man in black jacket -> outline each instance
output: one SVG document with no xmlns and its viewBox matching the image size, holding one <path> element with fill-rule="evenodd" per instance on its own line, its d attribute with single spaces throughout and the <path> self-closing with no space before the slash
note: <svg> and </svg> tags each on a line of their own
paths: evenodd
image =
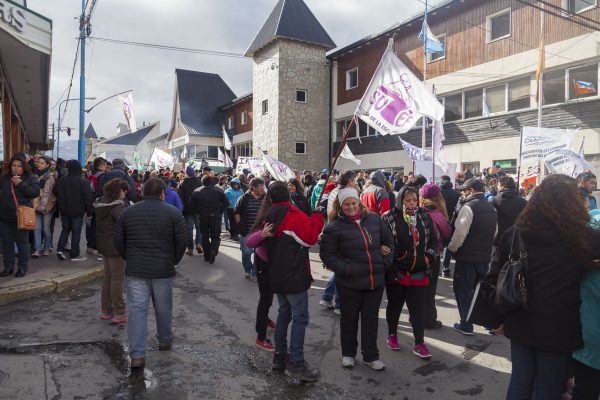
<svg viewBox="0 0 600 400">
<path fill-rule="evenodd" d="M 460 317 L 460 322 L 454 324 L 454 329 L 465 335 L 473 335 L 473 324 L 467 322 L 466 318 L 476 285 L 484 278 L 487 273 L 492 254 L 492 247 L 496 231 L 497 219 L 496 210 L 485 198 L 483 192 L 485 188 L 483 181 L 471 178 L 462 185 L 457 187 L 461 191 L 465 199 L 454 224 L 455 230 L 447 248 L 453 253 L 456 262 L 454 274 L 453 286 Z"/>
<path fill-rule="evenodd" d="M 250 181 L 250 189 L 239 198 L 235 206 L 234 213 L 234 217 L 240 232 L 240 249 L 242 253 L 242 263 L 245 273 L 245 277 L 256 281 L 256 270 L 252 262 L 252 255 L 255 250 L 246 246 L 246 237 L 250 231 L 256 220 L 257 215 L 265 195 L 265 185 L 263 180 L 257 176 Z"/>
<path fill-rule="evenodd" d="M 452 222 L 453 216 L 459 200 L 460 194 L 453 188 L 451 178 L 444 174 L 441 178 L 441 185 L 442 195 L 445 201 L 446 209 L 448 214 L 449 222 Z M 443 269 L 442 273 L 444 277 L 450 277 L 450 269 L 451 255 L 446 246 L 444 252 Z"/>
<path fill-rule="evenodd" d="M 69 160 L 67 163 L 68 174 L 59 179 L 55 186 L 57 202 L 57 208 L 60 213 L 62 228 L 57 248 L 57 256 L 59 260 L 65 260 L 65 248 L 70 233 L 71 235 L 71 244 L 70 257 L 71 261 L 81 261 L 86 260 L 86 256 L 80 256 L 80 241 L 85 213 L 90 218 L 93 214 L 93 196 L 90 184 L 82 175 L 82 168 L 77 160 Z"/>
<path fill-rule="evenodd" d="M 214 178 L 210 176 L 206 175 L 201 178 L 202 186 L 194 191 L 189 201 L 192 212 L 199 215 L 202 238 L 202 246 L 204 250 L 204 259 L 211 264 L 213 264 L 218 253 L 220 242 L 222 214 L 226 211 L 229 203 L 225 194 L 221 188 L 214 185 Z"/>
<path fill-rule="evenodd" d="M 526 200 L 519 196 L 516 190 L 516 185 L 514 179 L 511 177 L 505 175 L 500 178 L 498 184 L 498 194 L 493 199 L 492 203 L 497 212 L 498 220 L 498 228 L 494 242 L 494 246 L 498 246 L 499 240 L 502 235 L 510 226 L 514 225 L 518 217 L 527 204 Z"/>
<path fill-rule="evenodd" d="M 127 167 L 122 159 L 117 158 L 112 161 L 112 169 L 108 170 L 108 168 L 105 173 L 101 174 L 98 178 L 97 189 L 97 197 L 101 196 L 103 192 L 103 188 L 105 184 L 111 180 L 116 178 L 123 179 L 127 181 L 129 186 L 129 190 L 125 199 L 126 206 L 128 206 L 130 202 L 134 202 L 138 201 L 135 184 L 132 177 L 128 175 L 126 171 Z"/>
<path fill-rule="evenodd" d="M 149 300 L 153 301 L 155 312 L 159 350 L 170 350 L 173 338 L 172 329 L 172 290 L 176 267 L 185 253 L 187 229 L 184 219 L 178 209 L 163 203 L 166 185 L 159 179 L 153 178 L 144 183 L 143 200 L 124 210 L 116 224 L 113 238 L 114 244 L 120 255 L 126 260 L 127 292 L 127 302 L 129 310 L 129 317 L 127 330 L 132 368 L 143 368 L 145 364 L 145 354 L 147 343 L 147 317 Z"/>
<path fill-rule="evenodd" d="M 201 179 L 197 176 L 193 166 L 188 166 L 186 169 L 186 177 L 179 187 L 178 193 L 181 199 L 183 206 L 183 214 L 188 228 L 187 245 L 187 254 L 191 256 L 193 255 L 194 242 L 194 226 L 196 230 L 195 247 L 199 254 L 203 254 L 202 237 L 200 226 L 199 216 L 195 214 L 190 204 L 191 197 L 194 191 L 201 186 Z"/>
</svg>

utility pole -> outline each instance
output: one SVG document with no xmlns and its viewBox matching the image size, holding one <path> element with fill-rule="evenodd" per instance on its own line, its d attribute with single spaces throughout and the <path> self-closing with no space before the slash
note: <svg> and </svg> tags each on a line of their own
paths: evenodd
<svg viewBox="0 0 600 400">
<path fill-rule="evenodd" d="M 85 14 L 86 0 L 82 0 L 82 11 L 80 19 L 80 53 L 81 51 L 80 60 L 80 89 L 79 130 L 78 153 L 78 160 L 82 167 L 85 163 L 85 142 L 84 137 L 85 111 L 85 43 L 89 22 L 88 18 Z"/>
</svg>

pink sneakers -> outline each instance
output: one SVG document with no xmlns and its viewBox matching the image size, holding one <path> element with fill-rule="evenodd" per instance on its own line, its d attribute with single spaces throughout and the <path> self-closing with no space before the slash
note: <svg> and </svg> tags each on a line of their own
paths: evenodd
<svg viewBox="0 0 600 400">
<path fill-rule="evenodd" d="M 111 314 L 102 314 L 98 316 L 100 317 L 98 318 L 105 320 L 113 318 L 113 315 Z"/>
<path fill-rule="evenodd" d="M 268 352 L 274 352 L 274 347 L 270 340 L 268 339 L 263 340 L 265 341 L 258 339 L 257 338 L 255 343 L 257 347 Z"/>
<path fill-rule="evenodd" d="M 419 357 L 424 359 L 428 359 L 432 357 L 432 355 L 427 347 L 424 342 L 422 342 L 414 347 L 412 351 L 413 354 Z"/>
<path fill-rule="evenodd" d="M 396 334 L 391 334 L 388 336 L 387 343 L 388 348 L 392 349 L 393 350 L 400 350 L 400 346 L 398 342 L 398 339 Z"/>
</svg>

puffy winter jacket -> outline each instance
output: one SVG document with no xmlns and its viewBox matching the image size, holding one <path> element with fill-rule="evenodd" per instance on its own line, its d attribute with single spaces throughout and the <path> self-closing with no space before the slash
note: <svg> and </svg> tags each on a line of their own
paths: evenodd
<svg viewBox="0 0 600 400">
<path fill-rule="evenodd" d="M 126 197 L 125 203 L 128 205 L 129 201 L 134 202 L 138 201 L 137 193 L 135 183 L 132 177 L 127 174 L 123 169 L 115 168 L 108 172 L 103 173 L 99 175 L 97 180 L 98 192 L 97 190 L 98 196 L 102 196 L 104 185 L 113 179 L 122 179 L 128 181 L 129 190 Z"/>
<path fill-rule="evenodd" d="M 147 279 L 163 279 L 175 276 L 175 266 L 179 263 L 186 249 L 187 236 L 188 232 L 186 223 L 181 213 L 175 208 L 164 203 L 157 197 L 145 197 L 142 201 L 124 210 L 117 222 L 114 233 L 114 244 L 120 255 L 127 261 L 125 274 L 129 276 L 134 276 Z"/>
<path fill-rule="evenodd" d="M 492 203 L 497 212 L 498 226 L 496 236 L 494 240 L 494 244 L 497 245 L 501 236 L 510 226 L 514 225 L 519 215 L 527 204 L 527 201 L 518 195 L 518 193 L 513 190 L 501 190 L 493 199 Z"/>
<path fill-rule="evenodd" d="M 192 212 L 194 214 L 200 215 L 202 217 L 216 216 L 221 214 L 227 210 L 229 202 L 222 189 L 213 185 L 206 186 L 203 186 L 196 189 L 189 200 Z"/>
<path fill-rule="evenodd" d="M 111 202 L 109 202 L 103 197 L 96 200 L 94 204 L 97 228 L 97 249 L 99 253 L 106 257 L 121 256 L 114 244 L 113 238 L 114 234 L 114 229 L 119 218 L 125 207 L 123 200 L 118 200 Z"/>
<path fill-rule="evenodd" d="M 90 184 L 81 174 L 82 173 L 81 166 L 77 163 L 70 163 L 68 174 L 58 179 L 56 186 L 57 207 L 59 212 L 66 217 L 76 218 L 83 217 L 86 213 L 89 217 L 94 213 L 93 202 L 93 196 Z"/>
<path fill-rule="evenodd" d="M 388 193 L 385 188 L 385 175 L 380 171 L 376 171 L 370 174 L 371 185 L 363 191 L 360 197 L 362 203 L 372 212 L 381 215 L 390 210 L 390 201 Z"/>
<path fill-rule="evenodd" d="M 327 267 L 335 272 L 336 283 L 345 287 L 360 290 L 372 290 L 383 286 L 385 282 L 385 270 L 391 263 L 394 252 L 394 247 L 392 233 L 379 216 L 373 213 L 366 213 L 358 223 L 341 214 L 326 226 L 320 240 L 320 258 Z M 380 252 L 380 248 L 383 244 L 393 250 L 388 256 L 383 257 Z"/>
<path fill-rule="evenodd" d="M 0 220 L 6 222 L 15 223 L 17 222 L 16 213 L 16 206 L 12 195 L 10 178 L 13 176 L 9 173 L 1 177 L 0 182 Z M 40 186 L 36 175 L 30 174 L 32 175 L 21 175 L 22 182 L 13 188 L 16 196 L 18 204 L 29 207 L 33 207 L 32 199 L 39 196 L 40 192 Z"/>
<path fill-rule="evenodd" d="M 189 201 L 193 193 L 197 188 L 201 186 L 201 179 L 198 177 L 186 177 L 180 185 L 178 189 L 178 193 L 180 197 L 181 201 L 183 205 L 183 215 L 193 215 L 192 209 Z"/>
</svg>

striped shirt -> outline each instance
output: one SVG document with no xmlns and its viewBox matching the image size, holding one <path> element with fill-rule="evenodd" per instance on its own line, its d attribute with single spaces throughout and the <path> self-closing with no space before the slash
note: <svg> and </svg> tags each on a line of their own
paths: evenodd
<svg viewBox="0 0 600 400">
<path fill-rule="evenodd" d="M 258 199 L 253 196 L 250 196 L 247 203 L 246 210 L 246 228 L 249 232 L 252 227 L 256 221 L 257 216 L 263 200 L 265 196 L 262 196 Z"/>
</svg>

